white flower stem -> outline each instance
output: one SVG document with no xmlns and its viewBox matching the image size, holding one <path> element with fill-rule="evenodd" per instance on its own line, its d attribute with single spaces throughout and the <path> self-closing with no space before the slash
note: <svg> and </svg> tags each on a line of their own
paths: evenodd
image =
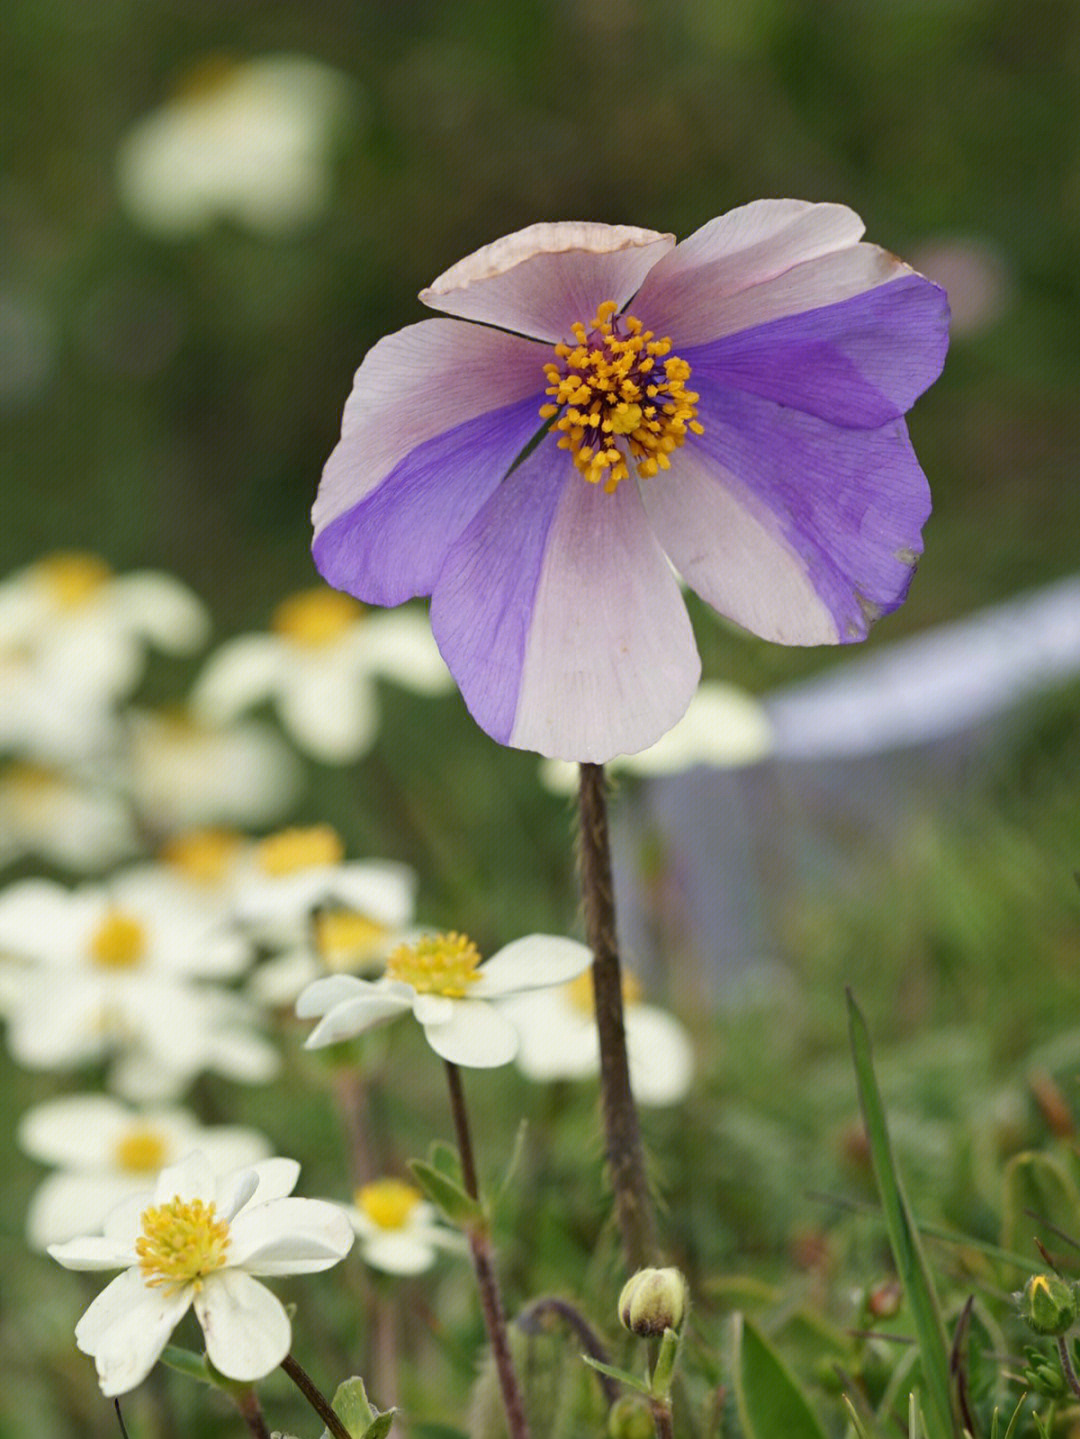
<svg viewBox="0 0 1080 1439">
<path fill-rule="evenodd" d="M 637 1110 L 630 1085 L 605 793 L 603 765 L 581 762 L 579 792 L 580 823 L 579 868 L 587 942 L 593 954 L 593 987 L 601 1066 L 601 1092 L 607 1159 L 628 1273 L 633 1272 L 653 1262 L 655 1245 L 651 1199 L 648 1188 Z"/>
</svg>

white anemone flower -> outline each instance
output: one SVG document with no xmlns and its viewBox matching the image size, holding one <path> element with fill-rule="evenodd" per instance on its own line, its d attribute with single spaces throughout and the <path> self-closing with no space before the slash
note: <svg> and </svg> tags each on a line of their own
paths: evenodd
<svg viewBox="0 0 1080 1439">
<path fill-rule="evenodd" d="M 331 195 L 331 150 L 336 136 L 355 108 L 356 92 L 347 76 L 308 57 L 281 53 L 238 63 L 222 57 L 209 56 L 185 78 L 179 93 L 131 127 L 117 154 L 117 177 L 120 199 L 133 218 L 151 232 L 178 238 L 205 232 L 221 217 L 260 233 L 278 235 L 310 222 L 326 209 Z"/>
<path fill-rule="evenodd" d="M 100 1227 L 108 1214 L 123 1198 L 145 1191 L 162 1169 L 196 1149 L 201 1150 L 216 1175 L 249 1166 L 272 1155 L 270 1143 L 255 1130 L 238 1126 L 203 1126 L 193 1114 L 181 1108 L 134 1108 L 105 1095 L 74 1095 L 39 1104 L 20 1116 L 15 1139 L 27 1155 L 57 1169 L 38 1188 L 30 1201 L 26 1222 L 28 1241 L 39 1250 Z"/>
<path fill-rule="evenodd" d="M 599 1073 L 600 1059 L 590 977 L 586 976 L 560 988 L 504 1000 L 503 1007 L 520 1031 L 522 1042 L 515 1061 L 524 1075 L 537 1082 L 587 1078 Z M 665 1010 L 642 1002 L 639 988 L 632 976 L 626 975 L 623 987 L 625 1028 L 631 1088 L 639 1104 L 661 1107 L 679 1103 L 689 1092 L 695 1071 L 695 1056 L 690 1036 L 682 1024 Z"/>
<path fill-rule="evenodd" d="M 463 1247 L 462 1236 L 440 1223 L 435 1209 L 414 1186 L 394 1177 L 384 1177 L 359 1186 L 345 1212 L 359 1240 L 359 1255 L 367 1265 L 387 1273 L 403 1276 L 422 1273 L 433 1265 L 440 1250 L 459 1250 Z"/>
<path fill-rule="evenodd" d="M 339 1262 L 351 1247 L 354 1233 L 340 1206 L 325 1201 L 290 1197 L 300 1169 L 294 1161 L 273 1158 L 219 1178 L 204 1155 L 197 1151 L 162 1171 L 152 1192 L 123 1201 L 105 1220 L 103 1232 L 50 1246 L 49 1254 L 67 1269 L 123 1270 L 90 1305 L 74 1329 L 78 1348 L 95 1359 L 101 1390 L 109 1397 L 129 1392 L 146 1378 L 180 1320 L 192 1306 L 203 1331 L 208 1359 L 226 1377 L 247 1383 L 266 1376 L 285 1359 L 291 1344 L 291 1322 L 281 1302 L 255 1277 L 319 1272 Z"/>
<path fill-rule="evenodd" d="M 609 772 L 651 777 L 681 773 L 696 766 L 735 768 L 752 765 L 768 757 L 773 748 L 772 727 L 763 706 L 746 692 L 726 683 L 701 683 L 682 718 L 652 746 L 638 753 L 616 756 L 607 766 Z M 563 761 L 543 760 L 539 774 L 545 787 L 558 794 L 574 794 L 578 783 L 578 765 Z"/>
<path fill-rule="evenodd" d="M 513 1060 L 520 1043 L 519 1031 L 503 1007 L 493 1002 L 518 993 L 562 984 L 582 973 L 591 963 L 592 955 L 585 946 L 568 939 L 543 935 L 526 936 L 504 947 L 483 964 L 476 946 L 464 935 L 449 933 L 422 936 L 414 944 L 403 944 L 390 955 L 383 977 L 373 982 L 342 974 L 315 981 L 300 995 L 296 1007 L 297 1017 L 321 1019 L 305 1043 L 310 1049 L 340 1042 L 410 1012 L 423 1028 L 429 1045 L 441 1058 L 463 1067 L 498 1067 Z"/>
<path fill-rule="evenodd" d="M 137 851 L 140 844 L 132 812 L 123 799 L 108 787 L 57 768 L 27 763 L 13 763 L 0 770 L 0 865 L 30 855 L 75 871 L 101 871 Z"/>
<path fill-rule="evenodd" d="M 361 602 L 323 585 L 288 597 L 274 611 L 269 634 L 241 636 L 222 645 L 209 660 L 193 692 L 192 705 L 206 720 L 221 723 L 266 700 L 274 701 L 283 726 L 300 748 L 330 765 L 348 763 L 370 750 L 376 738 L 379 718 L 376 681 L 384 679 L 429 696 L 451 690 L 454 683 L 436 648 L 426 617 L 414 609 L 368 614 Z"/>
</svg>

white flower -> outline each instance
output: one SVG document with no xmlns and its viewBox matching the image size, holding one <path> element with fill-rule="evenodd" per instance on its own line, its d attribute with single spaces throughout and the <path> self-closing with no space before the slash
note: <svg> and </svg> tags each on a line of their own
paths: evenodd
<svg viewBox="0 0 1080 1439">
<path fill-rule="evenodd" d="M 241 636 L 221 646 L 209 661 L 193 692 L 192 707 L 209 721 L 220 723 L 267 699 L 274 700 L 283 725 L 298 745 L 315 758 L 333 764 L 348 763 L 372 748 L 378 729 L 377 679 L 389 680 L 428 695 L 452 689 L 453 682 L 435 646 L 426 617 L 411 609 L 368 615 L 359 601 L 325 586 L 291 595 L 275 609 L 270 634 Z"/>
<path fill-rule="evenodd" d="M 236 1126 L 203 1127 L 193 1114 L 181 1109 L 134 1109 L 104 1095 L 77 1095 L 40 1104 L 21 1115 L 15 1138 L 27 1155 L 59 1169 L 40 1185 L 30 1202 L 26 1221 L 29 1243 L 38 1250 L 98 1228 L 120 1200 L 145 1190 L 160 1171 L 198 1147 L 217 1175 L 269 1158 L 272 1149 L 258 1132 Z"/>
<path fill-rule="evenodd" d="M 0 864 L 29 854 L 73 870 L 103 870 L 138 849 L 138 838 L 130 809 L 118 795 L 103 785 L 57 769 L 17 762 L 0 771 Z"/>
<path fill-rule="evenodd" d="M 590 950 L 573 940 L 536 934 L 510 943 L 481 965 L 479 952 L 465 936 L 451 933 L 427 936 L 393 951 L 381 979 L 371 982 L 342 974 L 315 981 L 300 995 L 295 1009 L 299 1018 L 321 1018 L 306 1043 L 311 1048 L 337 1043 L 411 1011 L 423 1028 L 429 1045 L 445 1060 L 467 1067 L 497 1067 L 512 1060 L 519 1047 L 519 1032 L 505 1011 L 491 1001 L 514 994 L 564 983 L 582 973 L 591 963 Z"/>
<path fill-rule="evenodd" d="M 699 765 L 717 768 L 733 768 L 755 764 L 768 756 L 773 747 L 771 724 L 764 709 L 753 697 L 732 685 L 707 682 L 700 685 L 682 718 L 654 745 L 635 754 L 616 756 L 607 766 L 608 772 L 631 774 L 646 777 L 675 774 Z M 541 782 L 554 793 L 575 793 L 578 782 L 578 765 L 550 759 L 542 762 L 540 769 Z"/>
<path fill-rule="evenodd" d="M 117 179 L 121 200 L 136 221 L 152 231 L 177 238 L 206 231 L 219 218 L 230 219 L 261 233 L 280 234 L 310 221 L 325 209 L 331 193 L 330 154 L 333 139 L 354 106 L 354 90 L 346 76 L 308 57 L 287 54 L 267 56 L 239 64 L 211 56 L 188 76 L 183 91 L 135 124 L 117 152 Z"/>
<path fill-rule="evenodd" d="M 459 1249 L 462 1237 L 439 1222 L 435 1210 L 414 1187 L 396 1178 L 386 1177 L 364 1185 L 356 1190 L 353 1204 L 344 1210 L 358 1237 L 361 1259 L 371 1267 L 397 1275 L 411 1275 L 424 1272 L 434 1263 L 439 1249 Z"/>
<path fill-rule="evenodd" d="M 162 1172 L 152 1192 L 123 1202 L 106 1219 L 103 1233 L 50 1246 L 49 1254 L 68 1269 L 123 1270 L 90 1305 L 75 1328 L 76 1345 L 95 1359 L 101 1390 L 111 1396 L 128 1392 L 146 1378 L 180 1319 L 192 1306 L 202 1327 L 209 1361 L 228 1378 L 249 1382 L 265 1376 L 283 1361 L 291 1344 L 291 1322 L 280 1301 L 253 1277 L 319 1272 L 341 1261 L 353 1242 L 353 1231 L 340 1207 L 323 1201 L 289 1198 L 300 1169 L 292 1160 L 271 1159 L 218 1179 L 203 1154 L 196 1152 Z"/>
<path fill-rule="evenodd" d="M 503 1007 L 520 1031 L 522 1041 L 515 1061 L 527 1078 L 540 1082 L 589 1077 L 599 1072 L 600 1060 L 590 977 L 583 976 L 568 986 L 504 1000 Z M 695 1065 L 693 1046 L 685 1028 L 665 1010 L 641 1002 L 636 984 L 629 975 L 624 980 L 624 1015 L 631 1087 L 638 1103 L 660 1107 L 677 1103 L 690 1091 Z"/>
</svg>

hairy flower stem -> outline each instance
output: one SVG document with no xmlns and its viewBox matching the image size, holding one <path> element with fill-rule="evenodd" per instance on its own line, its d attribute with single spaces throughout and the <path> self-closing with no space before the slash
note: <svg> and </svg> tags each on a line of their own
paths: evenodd
<svg viewBox="0 0 1080 1439">
<path fill-rule="evenodd" d="M 1065 1336 L 1059 1336 L 1057 1340 L 1057 1346 L 1064 1376 L 1069 1387 L 1075 1396 L 1080 1398 L 1080 1383 L 1072 1364 Z"/>
<path fill-rule="evenodd" d="M 257 1439 L 272 1439 L 257 1397 L 253 1389 L 247 1389 L 234 1394 L 234 1399 L 249 1431 Z"/>
<path fill-rule="evenodd" d="M 651 1401 L 651 1407 L 657 1439 L 674 1439 L 672 1412 L 669 1402 L 657 1400 Z"/>
<path fill-rule="evenodd" d="M 470 1226 L 467 1235 L 485 1323 L 496 1369 L 511 1439 L 530 1439 L 520 1390 L 510 1351 L 505 1316 L 495 1271 L 492 1247 L 485 1221 Z M 461 1163 L 464 1188 L 471 1199 L 479 1200 L 479 1193 L 475 1162 L 460 1070 L 451 1061 L 444 1061 L 448 1082 L 451 1108 Z"/>
<path fill-rule="evenodd" d="M 314 1411 L 319 1415 L 333 1439 L 351 1439 L 349 1431 L 333 1409 L 330 1403 L 303 1368 L 290 1353 L 281 1362 L 281 1367 L 292 1380 Z"/>
<path fill-rule="evenodd" d="M 581 762 L 579 793 L 580 822 L 579 865 L 587 943 L 593 954 L 592 974 L 601 1066 L 601 1092 L 608 1167 L 615 1198 L 615 1207 L 628 1271 L 634 1272 L 653 1261 L 655 1245 L 651 1199 L 649 1194 L 637 1111 L 630 1086 L 607 816 L 603 765 Z"/>
</svg>

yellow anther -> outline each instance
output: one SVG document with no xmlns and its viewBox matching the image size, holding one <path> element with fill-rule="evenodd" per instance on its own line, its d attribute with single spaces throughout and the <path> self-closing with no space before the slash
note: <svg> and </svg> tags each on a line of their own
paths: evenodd
<svg viewBox="0 0 1080 1439">
<path fill-rule="evenodd" d="M 271 620 L 271 628 L 277 633 L 304 647 L 321 647 L 341 638 L 364 615 L 364 606 L 353 597 L 327 587 L 315 587 L 287 597 L 275 608 Z"/>
<path fill-rule="evenodd" d="M 336 971 L 349 971 L 369 967 L 381 959 L 389 930 L 386 926 L 357 911 L 343 910 L 323 910 L 316 914 L 313 921 L 315 944 L 320 957 L 327 968 Z"/>
<path fill-rule="evenodd" d="M 404 982 L 420 993 L 430 993 L 452 998 L 461 998 L 479 978 L 480 954 L 473 942 L 464 935 L 454 932 L 420 937 L 415 943 L 399 945 L 389 956 L 385 973 L 387 978 Z"/>
<path fill-rule="evenodd" d="M 108 969 L 128 969 L 136 966 L 144 959 L 146 940 L 144 928 L 135 917 L 117 908 L 109 910 L 90 941 L 90 955 L 95 965 Z"/>
<path fill-rule="evenodd" d="M 336 831 L 327 824 L 303 828 L 289 828 L 266 838 L 256 846 L 256 864 L 268 875 L 278 877 L 304 869 L 340 863 L 344 857 L 344 846 Z"/>
<path fill-rule="evenodd" d="M 161 1168 L 168 1156 L 168 1146 L 161 1134 L 151 1127 L 132 1127 L 116 1141 L 113 1152 L 115 1163 L 125 1171 L 142 1174 L 155 1172 Z"/>
<path fill-rule="evenodd" d="M 178 1195 L 167 1203 L 148 1208 L 141 1216 L 142 1231 L 134 1246 L 145 1284 L 150 1286 L 194 1284 L 198 1288 L 205 1276 L 226 1265 L 230 1235 L 227 1221 L 218 1218 L 214 1203 L 206 1204 L 199 1198 L 184 1202 Z"/>
<path fill-rule="evenodd" d="M 111 568 L 96 555 L 80 552 L 57 552 L 38 561 L 34 567 L 34 572 L 43 579 L 57 605 L 64 609 L 77 609 L 91 599 L 112 576 Z"/>
<path fill-rule="evenodd" d="M 239 832 L 223 828 L 208 828 L 192 831 L 176 836 L 163 846 L 160 857 L 163 861 L 197 883 L 211 885 L 223 880 L 244 844 L 244 839 Z"/>
<path fill-rule="evenodd" d="M 411 1215 L 423 1198 L 420 1191 L 403 1181 L 393 1178 L 384 1178 L 362 1186 L 355 1191 L 354 1200 L 356 1207 L 373 1223 L 383 1230 L 400 1230 L 405 1228 Z"/>
</svg>

